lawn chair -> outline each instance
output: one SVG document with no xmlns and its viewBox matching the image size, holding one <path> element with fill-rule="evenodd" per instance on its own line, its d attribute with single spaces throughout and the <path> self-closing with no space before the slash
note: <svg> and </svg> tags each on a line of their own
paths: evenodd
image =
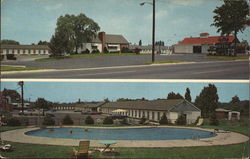
<svg viewBox="0 0 250 159">
<path fill-rule="evenodd" d="M 199 118 L 198 123 L 197 122 L 196 126 L 201 126 L 203 123 L 204 119 L 203 118 Z"/>
<path fill-rule="evenodd" d="M 8 152 L 12 150 L 12 146 L 9 144 L 5 144 L 0 146 L 0 150 L 3 151 Z"/>
<path fill-rule="evenodd" d="M 86 159 L 90 157 L 91 155 L 91 151 L 89 151 L 89 149 L 90 141 L 80 141 L 79 144 L 78 150 L 76 150 L 73 146 L 73 149 L 74 155 L 76 159 Z"/>
</svg>

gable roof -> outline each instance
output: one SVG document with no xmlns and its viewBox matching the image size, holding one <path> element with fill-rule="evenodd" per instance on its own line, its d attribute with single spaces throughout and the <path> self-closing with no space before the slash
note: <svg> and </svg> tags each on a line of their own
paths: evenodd
<svg viewBox="0 0 250 159">
<path fill-rule="evenodd" d="M 173 99 L 169 100 L 163 99 L 159 99 L 160 100 L 141 101 L 143 100 L 137 101 L 126 101 L 112 102 L 106 103 L 102 105 L 102 108 L 106 108 L 123 109 L 130 109 L 149 110 L 166 111 L 171 111 L 171 109 L 181 104 L 187 100 L 181 99 Z M 195 110 L 200 111 L 199 109 L 195 109 Z M 194 106 L 189 103 L 188 104 L 192 106 Z"/>
<path fill-rule="evenodd" d="M 1 49 L 44 49 L 49 50 L 50 48 L 46 45 L 13 45 L 3 44 L 2 46 L 1 44 Z"/>
<path fill-rule="evenodd" d="M 220 39 L 224 38 L 228 39 L 228 42 L 233 42 L 235 38 L 235 36 L 211 36 L 206 38 L 196 37 L 185 38 L 179 43 L 182 44 L 203 44 L 207 43 L 212 44 L 220 43 Z"/>
<path fill-rule="evenodd" d="M 129 42 L 121 35 L 107 34 L 105 36 L 107 45 L 108 43 L 113 44 L 118 44 L 116 43 L 123 44 L 129 44 Z"/>
</svg>

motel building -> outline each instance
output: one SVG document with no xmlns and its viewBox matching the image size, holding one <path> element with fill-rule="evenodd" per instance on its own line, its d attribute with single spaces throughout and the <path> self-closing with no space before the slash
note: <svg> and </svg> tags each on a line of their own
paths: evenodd
<svg viewBox="0 0 250 159">
<path fill-rule="evenodd" d="M 99 32 L 97 36 L 98 37 L 93 38 L 90 42 L 84 43 L 81 46 L 78 50 L 78 53 L 81 53 L 87 50 L 87 48 L 90 52 L 91 53 L 97 50 L 100 52 L 105 52 L 105 50 L 111 53 L 114 52 L 121 52 L 122 48 L 128 48 L 129 46 L 129 42 L 125 39 L 123 35 L 113 34 L 107 34 L 104 32 Z"/>
<path fill-rule="evenodd" d="M 189 102 L 184 99 L 176 99 L 168 100 L 164 99 L 160 99 L 158 100 L 153 100 L 149 101 L 145 100 L 127 101 L 109 102 L 102 105 L 101 104 L 101 109 L 102 113 L 113 114 L 112 111 L 119 109 L 122 109 L 127 111 L 118 114 L 129 116 L 127 117 L 141 119 L 143 116 L 149 120 L 152 121 L 158 122 L 165 112 L 168 119 L 171 123 L 175 123 L 175 122 L 181 114 L 184 114 L 186 118 L 187 124 L 195 123 L 196 119 L 201 116 L 201 110 Z"/>
<path fill-rule="evenodd" d="M 48 46 L 46 45 L 7 45 L 3 44 L 2 46 L 1 44 L 1 55 L 13 54 L 18 55 L 48 55 L 50 54 L 50 50 Z"/>
<path fill-rule="evenodd" d="M 199 37 L 191 37 L 185 38 L 181 41 L 178 44 L 174 45 L 174 53 L 187 53 L 191 54 L 194 53 L 201 54 L 205 54 L 209 53 L 208 50 L 211 47 L 209 46 L 214 46 L 217 44 L 221 43 L 221 41 L 226 40 L 229 45 L 234 45 L 235 40 L 236 40 L 238 44 L 239 40 L 233 36 L 209 36 L 209 33 L 201 33 Z"/>
</svg>

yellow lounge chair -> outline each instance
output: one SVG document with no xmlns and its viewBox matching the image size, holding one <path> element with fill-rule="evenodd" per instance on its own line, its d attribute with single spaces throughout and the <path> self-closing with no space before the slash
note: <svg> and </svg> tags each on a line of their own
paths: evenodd
<svg viewBox="0 0 250 159">
<path fill-rule="evenodd" d="M 79 147 L 77 151 L 73 146 L 73 148 L 74 154 L 76 158 L 77 159 L 83 159 L 87 158 L 86 159 L 90 157 L 91 153 L 91 151 L 89 151 L 89 149 L 90 141 L 80 141 L 79 143 Z"/>
</svg>

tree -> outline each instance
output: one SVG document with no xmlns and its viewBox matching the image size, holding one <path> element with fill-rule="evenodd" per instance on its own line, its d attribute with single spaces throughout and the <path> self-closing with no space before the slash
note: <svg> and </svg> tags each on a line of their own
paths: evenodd
<svg viewBox="0 0 250 159">
<path fill-rule="evenodd" d="M 69 114 L 65 115 L 65 117 L 63 119 L 62 124 L 67 125 L 73 125 L 74 123 Z"/>
<path fill-rule="evenodd" d="M 52 37 L 51 42 L 53 41 L 52 46 L 55 47 L 59 47 L 58 49 L 52 48 L 62 53 L 66 52 L 69 53 L 73 53 L 73 52 L 75 48 L 75 53 L 78 53 L 78 49 L 82 44 L 84 42 L 89 42 L 94 38 L 96 37 L 96 33 L 100 30 L 100 28 L 97 23 L 83 14 L 82 13 L 78 15 L 71 15 L 67 14 L 64 16 L 60 16 L 57 20 L 57 26 L 55 32 L 55 33 Z"/>
<path fill-rule="evenodd" d="M 114 123 L 112 118 L 108 116 L 104 118 L 103 124 L 113 124 Z"/>
<path fill-rule="evenodd" d="M 236 104 L 240 103 L 240 99 L 236 94 L 233 98 L 232 96 L 232 100 L 229 102 L 232 104 Z"/>
<path fill-rule="evenodd" d="M 85 120 L 85 124 L 91 125 L 89 124 L 94 124 L 94 121 L 92 117 L 91 116 L 87 116 Z"/>
<path fill-rule="evenodd" d="M 49 45 L 49 42 L 45 41 L 41 41 L 41 40 L 36 44 L 39 45 Z"/>
<path fill-rule="evenodd" d="M 249 7 L 247 1 L 248 0 L 224 0 L 224 4 L 222 6 L 218 7 L 213 11 L 216 15 L 213 17 L 214 21 L 215 22 L 211 25 L 218 28 L 217 32 L 221 32 L 221 35 L 228 35 L 232 33 L 234 34 L 235 38 L 237 38 L 238 31 L 239 32 L 243 32 L 245 29 L 247 25 L 248 27 L 250 23 L 249 14 Z M 235 48 L 236 46 L 236 39 L 235 41 Z"/>
<path fill-rule="evenodd" d="M 47 116 L 44 118 L 43 125 L 52 126 L 50 125 L 55 125 L 55 121 L 51 116 Z"/>
<path fill-rule="evenodd" d="M 161 126 L 162 125 L 167 125 L 168 124 L 168 120 L 166 114 L 167 113 L 163 113 L 163 114 L 159 122 Z"/>
<path fill-rule="evenodd" d="M 208 87 L 204 87 L 200 94 L 196 97 L 195 101 L 195 105 L 201 109 L 201 113 L 203 117 L 210 117 L 215 111 L 215 110 L 218 106 L 218 102 L 219 98 L 217 93 L 217 89 L 215 85 L 211 84 L 209 84 Z"/>
<path fill-rule="evenodd" d="M 21 44 L 17 41 L 13 40 L 12 40 L 5 39 L 1 40 L 0 44 L 14 45 L 18 45 Z"/>
<path fill-rule="evenodd" d="M 139 41 L 139 46 L 143 45 L 142 44 L 142 41 L 140 39 Z"/>
<path fill-rule="evenodd" d="M 62 53 L 64 53 L 68 51 L 70 51 L 71 48 L 69 47 L 72 45 L 69 45 L 67 40 L 65 40 L 65 36 L 61 35 L 63 34 L 55 33 L 57 34 L 53 35 L 51 39 L 50 38 L 50 42 L 49 45 L 48 45 L 51 50 L 52 56 L 57 57 L 62 55 Z"/>
<path fill-rule="evenodd" d="M 49 109 L 51 107 L 51 103 L 46 100 L 43 98 L 38 98 L 35 102 L 35 104 L 34 102 L 35 107 L 39 108 L 43 110 L 43 117 L 44 115 L 44 110 Z"/>
<path fill-rule="evenodd" d="M 210 116 L 209 124 L 212 125 L 216 126 L 219 125 L 219 122 L 215 113 L 212 113 L 211 118 Z"/>
<path fill-rule="evenodd" d="M 170 92 L 167 97 L 167 99 L 183 99 L 183 98 L 179 93 L 175 94 L 174 92 Z"/>
<path fill-rule="evenodd" d="M 178 117 L 176 121 L 176 124 L 179 125 L 186 125 L 186 117 L 182 112 Z"/>
<path fill-rule="evenodd" d="M 188 88 L 186 88 L 185 99 L 190 102 L 192 101 L 190 89 Z"/>
</svg>

